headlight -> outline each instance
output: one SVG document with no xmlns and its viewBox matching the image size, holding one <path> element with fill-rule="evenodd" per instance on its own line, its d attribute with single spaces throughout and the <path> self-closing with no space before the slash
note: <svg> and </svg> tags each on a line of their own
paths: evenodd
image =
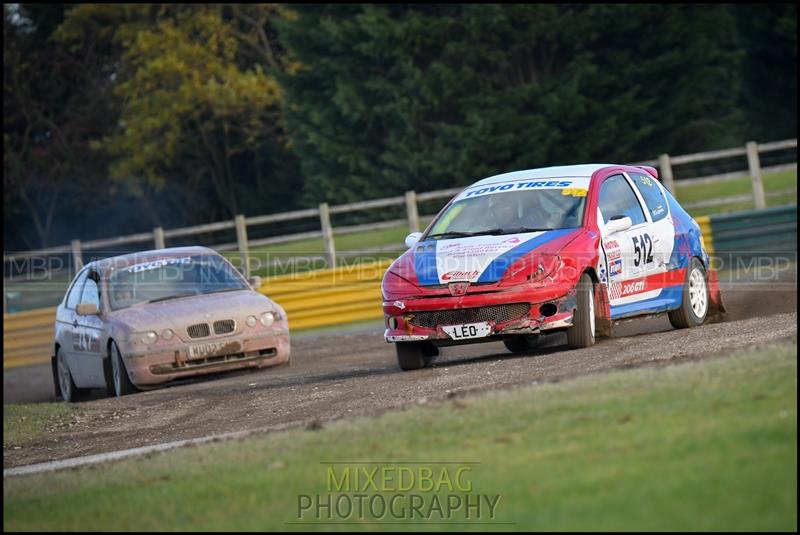
<svg viewBox="0 0 800 535">
<path fill-rule="evenodd" d="M 562 264 L 560 257 L 557 255 L 540 255 L 532 258 L 517 265 L 513 271 L 510 269 L 500 284 L 502 286 L 515 285 L 539 281 L 553 274 Z"/>
<path fill-rule="evenodd" d="M 174 334 L 174 332 L 170 329 L 168 328 L 163 331 L 161 335 L 163 339 L 168 341 L 172 339 Z"/>
<path fill-rule="evenodd" d="M 529 275 L 529 280 L 535 281 L 543 278 L 547 276 L 553 272 L 557 264 L 554 262 L 540 261 L 536 263 L 536 267 L 534 271 Z"/>
<path fill-rule="evenodd" d="M 271 312 L 266 312 L 262 314 L 261 313 L 260 321 L 264 326 L 268 327 L 272 325 L 274 323 L 275 319 L 275 315 Z"/>
<path fill-rule="evenodd" d="M 147 331 L 149 332 L 141 333 L 140 340 L 144 343 L 148 345 L 155 343 L 158 337 L 157 333 L 154 331 Z"/>
<path fill-rule="evenodd" d="M 255 327 L 258 321 L 256 317 L 252 315 L 251 315 L 246 318 L 246 325 L 249 327 Z"/>
<path fill-rule="evenodd" d="M 393 272 L 387 272 L 384 276 L 382 283 L 382 293 L 385 301 L 405 298 L 410 296 L 417 295 L 421 293 L 420 289 L 409 281 Z"/>
</svg>

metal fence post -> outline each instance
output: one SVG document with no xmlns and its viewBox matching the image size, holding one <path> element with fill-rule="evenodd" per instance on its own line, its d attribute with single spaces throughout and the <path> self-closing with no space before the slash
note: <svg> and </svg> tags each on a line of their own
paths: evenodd
<svg viewBox="0 0 800 535">
<path fill-rule="evenodd" d="M 327 261 L 330 267 L 336 267 L 335 243 L 333 236 L 333 231 L 330 219 L 330 211 L 328 203 L 321 203 L 319 206 L 319 214 Z"/>
<path fill-rule="evenodd" d="M 250 278 L 250 271 L 248 245 L 247 229 L 245 216 L 241 214 L 235 216 L 235 223 L 238 248 L 240 259 L 243 265 L 243 273 L 246 278 Z"/>
<path fill-rule="evenodd" d="M 754 140 L 746 143 L 747 156 L 749 171 L 752 183 L 753 192 L 753 196 L 756 208 L 766 208 L 765 194 L 761 174 L 760 163 L 757 144 Z"/>
<path fill-rule="evenodd" d="M 661 154 L 659 157 L 659 165 L 662 184 L 674 195 L 676 195 L 674 184 L 673 175 L 669 154 Z"/>
<path fill-rule="evenodd" d="M 414 190 L 405 192 L 405 199 L 408 221 L 410 232 L 419 232 L 420 226 L 416 192 Z"/>
<path fill-rule="evenodd" d="M 81 245 L 80 240 L 74 238 L 71 242 L 73 262 L 75 269 L 76 274 L 83 266 L 83 261 L 82 256 Z"/>
<path fill-rule="evenodd" d="M 162 227 L 157 227 L 153 230 L 155 249 L 161 249 L 165 248 L 165 240 L 164 231 Z"/>
</svg>

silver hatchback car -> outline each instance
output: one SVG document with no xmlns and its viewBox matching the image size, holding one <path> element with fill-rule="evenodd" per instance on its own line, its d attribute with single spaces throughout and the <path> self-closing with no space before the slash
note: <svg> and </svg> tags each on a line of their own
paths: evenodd
<svg viewBox="0 0 800 535">
<path fill-rule="evenodd" d="M 259 292 L 221 255 L 206 247 L 181 247 L 129 254 L 88 263 L 73 279 L 56 313 L 54 351 L 51 360 L 56 393 L 67 401 L 75 401 L 91 388 L 105 388 L 109 395 L 121 396 L 181 378 L 243 368 L 273 366 L 290 361 L 290 343 L 287 317 L 281 306 Z"/>
</svg>

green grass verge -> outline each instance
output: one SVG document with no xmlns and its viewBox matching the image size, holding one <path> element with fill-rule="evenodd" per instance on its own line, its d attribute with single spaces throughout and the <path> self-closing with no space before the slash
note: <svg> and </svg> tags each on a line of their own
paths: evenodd
<svg viewBox="0 0 800 535">
<path fill-rule="evenodd" d="M 797 530 L 797 352 L 795 343 L 753 349 L 730 356 L 657 369 L 649 368 L 593 375 L 565 382 L 469 397 L 401 411 L 326 424 L 319 430 L 294 430 L 233 442 L 219 443 L 95 467 L 4 480 L 4 529 L 9 530 L 191 530 L 382 529 L 673 530 Z M 468 521 L 462 511 L 446 517 L 465 524 L 375 524 L 349 517 L 350 524 L 297 524 L 293 522 L 316 522 L 313 512 L 298 516 L 299 494 L 329 496 L 327 468 L 335 465 L 338 478 L 348 466 L 322 463 L 352 461 L 381 461 L 383 467 L 429 467 L 440 481 L 442 465 L 431 461 L 475 462 L 460 484 L 470 483 L 473 501 L 478 495 L 501 496 L 491 519 L 485 507 L 479 519 L 474 509 Z M 423 514 L 429 511 L 434 496 L 417 485 L 409 493 L 382 493 L 388 501 L 393 494 L 403 496 L 395 510 L 399 515 L 415 493 L 424 499 Z M 446 465 L 453 481 L 461 465 Z M 346 494 L 333 490 L 334 503 Z M 372 499 L 376 494 L 371 485 L 366 493 Z M 446 485 L 437 496 L 450 495 Z M 390 515 L 378 521 L 399 521 Z M 424 465 L 400 464 L 420 460 Z"/>
<path fill-rule="evenodd" d="M 752 184 L 749 176 L 741 179 L 709 184 L 681 185 L 679 181 L 676 185 L 676 197 L 682 204 L 739 195 L 752 194 Z M 797 187 L 797 171 L 785 171 L 763 175 L 762 179 L 766 193 Z M 687 209 L 694 216 L 698 216 L 744 210 L 748 210 L 756 208 L 752 200 L 744 203 L 734 203 L 717 206 Z M 796 194 L 788 194 L 767 199 L 767 206 L 776 206 L 786 204 L 796 203 Z"/>
<path fill-rule="evenodd" d="M 73 406 L 62 403 L 44 403 L 40 404 L 4 404 L 3 415 L 3 444 L 4 448 L 22 445 L 46 433 L 48 429 L 65 425 L 70 421 L 72 416 L 76 411 Z"/>
</svg>

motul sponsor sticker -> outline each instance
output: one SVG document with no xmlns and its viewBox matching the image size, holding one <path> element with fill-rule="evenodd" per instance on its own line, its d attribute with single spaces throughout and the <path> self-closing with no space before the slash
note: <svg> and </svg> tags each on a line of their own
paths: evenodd
<svg viewBox="0 0 800 535">
<path fill-rule="evenodd" d="M 619 244 L 616 240 L 609 240 L 604 243 L 605 248 L 607 257 L 609 261 L 617 259 L 621 257 L 621 252 Z"/>
</svg>

